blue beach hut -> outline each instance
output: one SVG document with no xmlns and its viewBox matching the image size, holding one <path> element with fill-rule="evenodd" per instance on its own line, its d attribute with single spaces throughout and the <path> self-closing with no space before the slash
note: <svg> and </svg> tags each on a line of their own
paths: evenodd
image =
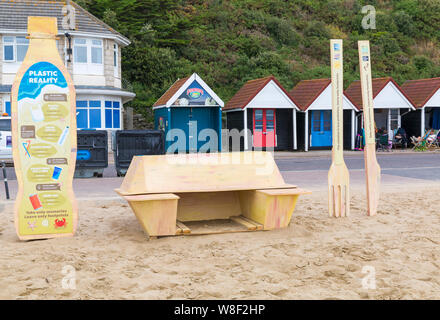
<svg viewBox="0 0 440 320">
<path fill-rule="evenodd" d="M 224 105 L 223 101 L 219 98 L 211 88 L 204 82 L 200 76 L 195 73 L 190 76 L 176 81 L 156 102 L 153 106 L 155 123 L 155 129 L 164 131 L 165 135 L 165 148 L 168 153 L 185 152 L 214 152 L 221 151 L 221 128 L 222 130 L 221 110 Z"/>
</svg>

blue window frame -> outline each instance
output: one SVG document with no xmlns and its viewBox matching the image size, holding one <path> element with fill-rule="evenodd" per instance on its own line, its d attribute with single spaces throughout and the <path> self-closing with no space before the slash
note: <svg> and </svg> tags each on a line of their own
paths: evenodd
<svg viewBox="0 0 440 320">
<path fill-rule="evenodd" d="M 80 129 L 87 129 L 88 127 L 88 102 L 86 101 L 78 101 L 77 99 L 76 103 L 77 113 L 77 128 Z"/>
<path fill-rule="evenodd" d="M 113 128 L 112 115 L 112 102 L 110 101 L 105 101 L 105 127 L 109 129 L 109 128 Z"/>
<path fill-rule="evenodd" d="M 105 101 L 105 127 L 108 129 L 120 129 L 120 102 L 116 101 Z"/>
<path fill-rule="evenodd" d="M 7 113 L 10 117 L 11 115 L 11 102 L 9 101 L 5 101 L 5 113 Z"/>
<path fill-rule="evenodd" d="M 97 100 L 97 101 L 92 100 L 90 101 L 89 102 L 89 118 L 90 128 L 93 129 L 101 128 L 101 101 Z"/>
<path fill-rule="evenodd" d="M 115 101 L 113 103 L 113 128 L 120 128 L 120 106 L 119 102 Z"/>
<path fill-rule="evenodd" d="M 76 100 L 77 116 L 77 129 L 97 129 L 101 128 L 101 100 L 92 100 L 88 101 L 84 100 Z"/>
</svg>

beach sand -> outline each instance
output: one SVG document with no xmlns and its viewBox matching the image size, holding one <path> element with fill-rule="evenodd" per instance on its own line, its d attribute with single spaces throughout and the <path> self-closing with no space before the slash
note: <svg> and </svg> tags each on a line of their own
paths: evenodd
<svg viewBox="0 0 440 320">
<path fill-rule="evenodd" d="M 200 236 L 166 237 L 149 241 L 127 204 L 122 200 L 98 200 L 80 201 L 80 227 L 74 237 L 24 242 L 20 242 L 15 235 L 12 204 L 0 204 L 0 293 L 0 299 L 246 299 L 440 299 L 440 184 L 410 186 L 406 188 L 383 187 L 378 216 L 366 217 L 365 188 L 352 188 L 351 213 L 349 218 L 328 218 L 326 189 L 317 190 L 311 195 L 301 196 L 289 227 L 280 230 Z M 63 270 L 68 271 L 75 270 L 75 289 L 63 289 Z M 365 280 L 374 276 L 376 289 L 372 288 L 375 283 Z"/>
</svg>

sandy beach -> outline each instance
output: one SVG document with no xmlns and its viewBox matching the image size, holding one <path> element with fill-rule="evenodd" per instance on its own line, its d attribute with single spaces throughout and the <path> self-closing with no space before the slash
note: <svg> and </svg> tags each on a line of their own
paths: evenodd
<svg viewBox="0 0 440 320">
<path fill-rule="evenodd" d="M 326 191 L 322 188 L 300 199 L 289 227 L 281 230 L 199 236 L 167 237 L 149 241 L 124 200 L 80 200 L 80 221 L 77 235 L 72 238 L 20 242 L 16 237 L 13 223 L 12 204 L 0 204 L 0 219 L 6 222 L 0 228 L 0 299 L 438 299 L 440 295 L 440 240 L 439 183 L 433 182 L 428 184 L 408 185 L 406 190 L 392 186 L 383 186 L 378 216 L 365 217 L 365 191 L 359 186 L 352 187 L 351 216 L 342 220 L 327 217 Z M 75 289 L 62 289 L 63 270 L 75 270 Z M 362 279 L 370 274 L 375 273 L 375 289 L 362 287 Z"/>
</svg>

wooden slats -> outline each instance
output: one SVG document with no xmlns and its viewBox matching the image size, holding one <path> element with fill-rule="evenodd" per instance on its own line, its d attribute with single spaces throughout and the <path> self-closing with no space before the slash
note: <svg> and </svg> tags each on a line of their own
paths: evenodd
<svg viewBox="0 0 440 320">
<path fill-rule="evenodd" d="M 200 226 L 194 230 L 191 229 L 183 223 L 179 221 L 176 222 L 176 235 L 192 235 L 213 234 L 224 233 L 239 232 L 254 231 L 258 231 L 263 230 L 263 225 L 256 222 L 243 216 L 235 216 L 228 219 L 241 225 L 245 229 L 241 228 L 230 228 L 226 230 L 218 229 L 208 230 L 205 228 L 200 229 Z M 198 222 L 202 224 L 202 221 Z M 223 221 L 227 221 L 227 219 Z"/>
<path fill-rule="evenodd" d="M 242 216 L 240 216 L 240 218 L 250 223 L 255 225 L 256 227 L 257 232 L 259 230 L 263 230 L 263 225 L 246 217 Z"/>
<path fill-rule="evenodd" d="M 176 221 L 177 229 L 180 230 L 181 234 L 190 234 L 191 232 L 191 231 L 186 225 L 179 221 Z"/>
<path fill-rule="evenodd" d="M 235 216 L 237 217 L 231 217 L 230 219 L 235 222 L 240 224 L 247 228 L 247 230 L 257 230 L 257 226 L 254 224 L 246 220 L 239 216 Z"/>
</svg>

